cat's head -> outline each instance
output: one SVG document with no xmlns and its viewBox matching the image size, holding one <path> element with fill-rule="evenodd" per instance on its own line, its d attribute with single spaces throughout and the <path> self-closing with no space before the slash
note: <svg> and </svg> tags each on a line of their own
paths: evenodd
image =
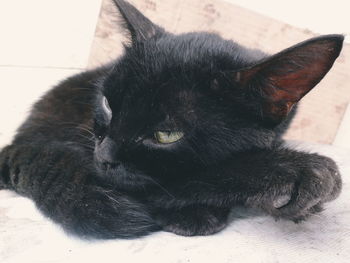
<svg viewBox="0 0 350 263">
<path fill-rule="evenodd" d="M 286 123 L 293 106 L 320 81 L 332 66 L 342 47 L 343 35 L 331 35 L 315 38 L 299 44 L 272 56 L 265 55 L 261 52 L 250 50 L 214 34 L 204 33 L 171 34 L 154 24 L 131 5 L 121 0 L 114 0 L 123 18 L 123 25 L 130 36 L 130 43 L 126 45 L 124 55 L 118 59 L 101 81 L 102 91 L 96 102 L 95 126 L 96 142 L 95 154 L 98 163 L 107 170 L 111 177 L 133 177 L 137 175 L 165 178 L 169 176 L 180 176 L 181 172 L 204 168 L 221 162 L 238 152 L 250 149 L 270 147 Z"/>
</svg>

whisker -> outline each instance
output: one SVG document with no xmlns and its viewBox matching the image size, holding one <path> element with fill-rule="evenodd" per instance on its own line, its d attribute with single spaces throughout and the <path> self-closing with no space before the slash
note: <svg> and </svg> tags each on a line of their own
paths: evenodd
<svg viewBox="0 0 350 263">
<path fill-rule="evenodd" d="M 91 126 L 86 125 L 86 124 L 74 122 L 60 122 L 61 125 L 70 125 L 76 127 L 83 127 L 87 129 L 91 129 Z"/>
<path fill-rule="evenodd" d="M 83 127 L 73 127 L 79 130 L 85 131 L 86 132 L 92 136 L 93 137 L 96 135 L 91 131 Z"/>
<path fill-rule="evenodd" d="M 151 177 L 147 177 L 148 180 L 152 182 L 165 192 L 167 194 L 174 199 L 175 199 L 175 196 L 173 195 L 168 191 L 158 182 L 152 178 Z"/>
<path fill-rule="evenodd" d="M 95 148 L 93 146 L 84 144 L 83 143 L 75 142 L 77 145 L 81 146 L 90 150 L 95 150 Z"/>
<path fill-rule="evenodd" d="M 82 134 L 79 134 L 77 135 L 84 139 L 89 140 L 87 141 L 91 142 L 95 143 L 94 137 L 89 137 Z"/>
</svg>

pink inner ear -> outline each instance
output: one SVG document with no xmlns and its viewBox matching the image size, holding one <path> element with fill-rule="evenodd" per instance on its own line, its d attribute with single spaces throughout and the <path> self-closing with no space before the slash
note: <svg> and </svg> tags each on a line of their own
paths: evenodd
<svg viewBox="0 0 350 263">
<path fill-rule="evenodd" d="M 265 83 L 258 87 L 264 95 L 262 104 L 264 115 L 271 120 L 278 122 L 282 120 L 288 115 L 294 104 L 300 100 L 304 96 L 321 80 L 330 69 L 341 51 L 343 36 L 332 35 L 315 38 L 307 41 L 285 50 L 253 67 L 235 74 L 239 82 L 244 85 L 249 83 L 253 86 L 256 83 Z M 253 81 L 259 79 L 263 81 Z"/>
<path fill-rule="evenodd" d="M 296 103 L 304 96 L 321 80 L 331 67 L 329 64 L 329 58 L 328 58 L 322 54 L 320 59 L 312 59 L 310 63 L 301 64 L 300 61 L 293 62 L 298 64 L 303 67 L 296 69 L 289 69 L 285 64 L 286 70 L 285 74 L 280 75 L 276 75 L 272 72 L 268 73 L 267 79 L 271 86 L 269 85 L 265 88 L 265 92 L 271 96 L 272 101 L 287 102 L 291 102 Z M 287 57 L 286 59 L 291 59 Z"/>
</svg>

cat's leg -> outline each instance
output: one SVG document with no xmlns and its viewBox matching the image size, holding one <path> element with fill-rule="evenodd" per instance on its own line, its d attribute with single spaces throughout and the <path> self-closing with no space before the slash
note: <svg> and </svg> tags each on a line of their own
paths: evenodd
<svg viewBox="0 0 350 263">
<path fill-rule="evenodd" d="M 312 154 L 279 148 L 275 149 L 256 150 L 238 154 L 226 162 L 208 169 L 197 177 L 196 181 L 186 183 L 171 191 L 177 198 L 177 203 L 198 204 L 219 207 L 233 207 L 238 204 L 262 209 L 277 218 L 286 218 L 297 222 L 306 218 L 310 215 L 321 211 L 324 203 L 335 199 L 340 194 L 342 182 L 337 166 L 333 160 L 327 157 L 316 154 Z M 174 200 L 169 200 L 173 207 L 177 204 Z"/>
<path fill-rule="evenodd" d="M 158 223 L 164 231 L 172 232 L 176 234 L 185 236 L 208 235 L 216 233 L 220 231 L 227 226 L 228 222 L 228 216 L 231 210 L 227 208 L 222 208 L 210 206 L 200 205 L 190 205 L 183 207 L 179 208 L 165 209 L 160 209 L 155 212 L 154 216 Z"/>
<path fill-rule="evenodd" d="M 335 199 L 340 194 L 342 182 L 337 166 L 333 160 L 327 157 L 316 154 L 312 154 L 285 149 L 274 149 L 272 150 L 264 150 L 247 153 L 238 158 L 233 166 L 228 165 L 225 169 L 235 169 L 231 176 L 223 179 L 222 186 L 231 196 L 235 200 L 239 200 L 247 206 L 261 208 L 270 214 L 277 218 L 286 218 L 297 222 L 305 219 L 310 215 L 322 211 L 322 207 L 324 203 Z"/>
<path fill-rule="evenodd" d="M 41 145 L 12 145 L 6 148 L 0 153 L 1 161 L 1 169 L 2 187 L 15 190 L 17 192 L 34 200 L 37 206 L 43 213 L 54 221 L 62 225 L 64 229 L 71 233 L 88 238 L 131 238 L 145 235 L 159 228 L 150 216 L 147 208 L 130 197 L 117 192 L 111 187 L 103 186 L 95 182 L 95 171 L 91 161 L 79 148 L 72 146 L 65 146 L 61 144 L 42 143 Z"/>
</svg>

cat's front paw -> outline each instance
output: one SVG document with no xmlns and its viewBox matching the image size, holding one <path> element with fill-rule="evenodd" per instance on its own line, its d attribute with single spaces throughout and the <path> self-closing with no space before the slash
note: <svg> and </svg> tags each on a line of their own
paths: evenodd
<svg viewBox="0 0 350 263">
<path fill-rule="evenodd" d="M 340 175 L 337 166 L 333 160 L 327 157 L 316 155 L 310 155 L 307 165 L 302 165 L 298 170 L 298 174 L 295 181 L 286 187 L 291 189 L 289 194 L 282 195 L 273 197 L 270 207 L 266 209 L 274 216 L 277 218 L 285 218 L 298 222 L 304 220 L 311 215 L 319 212 L 323 210 L 322 206 L 324 203 L 335 199 L 340 193 L 342 184 Z"/>
<path fill-rule="evenodd" d="M 229 213 L 229 209 L 225 208 L 212 207 L 200 206 L 188 206 L 180 209 L 164 210 L 158 211 L 155 217 L 159 225 L 161 225 L 163 230 L 168 232 L 172 232 L 178 235 L 187 236 L 210 235 L 216 233 L 220 231 L 227 226 L 227 222 Z"/>
</svg>

